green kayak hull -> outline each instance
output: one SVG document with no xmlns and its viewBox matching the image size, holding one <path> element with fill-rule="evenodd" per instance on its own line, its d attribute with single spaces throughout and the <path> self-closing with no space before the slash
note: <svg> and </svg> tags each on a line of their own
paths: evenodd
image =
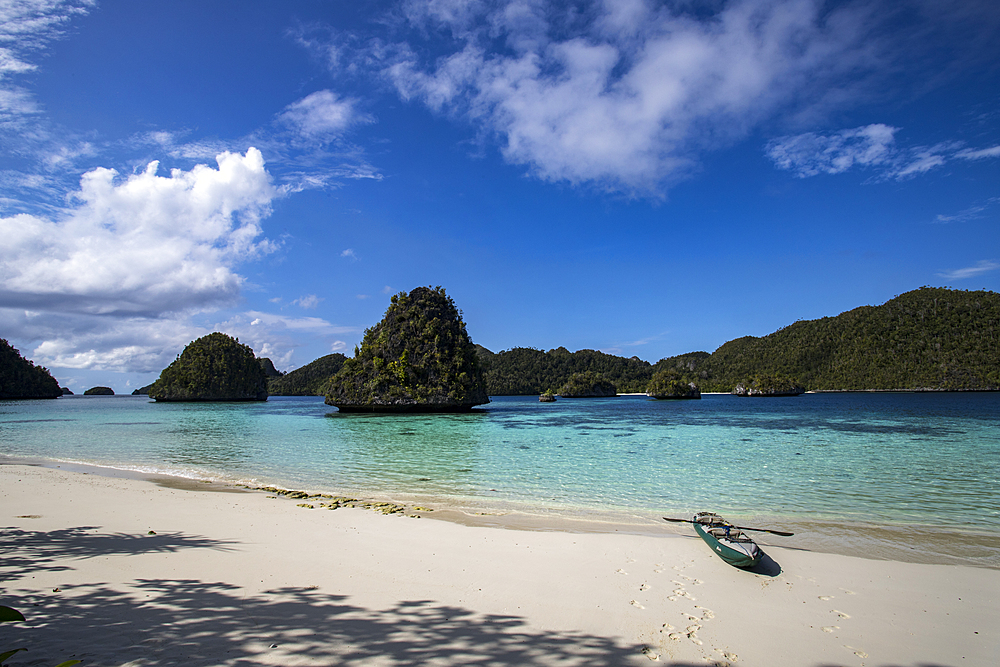
<svg viewBox="0 0 1000 667">
<path fill-rule="evenodd" d="M 752 567 L 758 564 L 762 555 L 755 543 L 751 542 L 752 547 L 751 551 L 753 556 L 728 546 L 709 533 L 705 526 L 699 523 L 695 522 L 694 527 L 697 533 L 712 550 L 718 556 L 731 565 L 741 568 L 747 568 Z"/>
</svg>

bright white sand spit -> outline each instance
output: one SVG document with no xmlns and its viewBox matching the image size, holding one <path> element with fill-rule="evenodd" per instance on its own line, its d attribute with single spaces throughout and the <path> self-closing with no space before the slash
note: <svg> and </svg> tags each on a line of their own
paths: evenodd
<svg viewBox="0 0 1000 667">
<path fill-rule="evenodd" d="M 734 569 L 715 557 L 699 539 L 681 534 L 650 536 L 607 533 L 539 532 L 482 527 L 353 509 L 311 510 L 261 492 L 232 493 L 168 488 L 149 482 L 20 465 L 0 465 L 0 603 L 20 609 L 29 621 L 0 625 L 0 651 L 25 646 L 7 665 L 52 665 L 75 656 L 88 665 L 614 665 L 633 664 L 789 666 L 878 665 L 993 665 L 1000 650 L 1000 570 L 881 561 L 768 546 L 769 566 L 757 574 Z"/>
</svg>

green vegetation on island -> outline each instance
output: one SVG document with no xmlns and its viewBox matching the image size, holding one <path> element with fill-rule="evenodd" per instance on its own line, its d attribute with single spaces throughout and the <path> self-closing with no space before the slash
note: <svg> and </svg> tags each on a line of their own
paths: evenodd
<svg viewBox="0 0 1000 667">
<path fill-rule="evenodd" d="M 994 292 L 924 287 L 901 295 L 879 306 L 863 306 L 836 316 L 797 322 L 764 337 L 743 337 L 725 343 L 713 353 L 701 351 L 665 358 L 653 365 L 636 357 L 624 358 L 587 349 L 572 353 L 562 347 L 546 352 L 529 348 L 515 348 L 495 354 L 484 348 L 479 349 L 490 395 L 536 395 L 561 387 L 574 372 L 599 371 L 623 393 L 647 392 L 655 373 L 668 368 L 675 371 L 671 381 L 695 385 L 703 392 L 732 392 L 738 384 L 763 375 L 791 378 L 805 390 L 1000 390 L 1000 295 Z"/>
<path fill-rule="evenodd" d="M 530 348 L 514 348 L 494 354 L 485 348 L 479 347 L 478 353 L 484 368 L 488 393 L 492 395 L 539 395 L 548 390 L 556 392 L 566 383 L 572 374 L 590 371 L 599 373 L 624 393 L 637 393 L 645 391 L 653 373 L 652 364 L 637 357 L 624 358 L 593 350 L 582 350 L 572 353 L 563 346 L 546 352 Z"/>
<path fill-rule="evenodd" d="M 216 332 L 191 342 L 170 366 L 163 370 L 159 378 L 149 390 L 149 397 L 157 401 L 263 401 L 267 399 L 267 377 L 263 368 L 250 347 L 225 334 Z"/>
<path fill-rule="evenodd" d="M 488 403 L 489 399 L 475 347 L 468 334 L 460 313 L 443 288 L 418 287 L 407 294 L 394 295 L 382 321 L 366 331 L 361 345 L 331 380 L 326 395 L 326 403 L 337 407 L 343 412 L 451 412 L 468 410 L 477 405 Z"/>
<path fill-rule="evenodd" d="M 701 393 L 697 385 L 685 379 L 679 369 L 671 367 L 664 367 L 655 372 L 646 390 L 648 396 L 658 399 L 701 399 Z"/>
<path fill-rule="evenodd" d="M 687 376 L 705 391 L 731 392 L 738 383 L 756 375 L 767 374 L 794 378 L 807 390 L 1000 390 L 1000 294 L 987 291 L 969 291 L 924 287 L 898 296 L 880 306 L 863 306 L 836 316 L 794 323 L 762 338 L 748 336 L 725 343 L 712 354 L 693 359 L 687 355 L 661 360 L 656 366 L 682 364 L 687 370 Z"/>
<path fill-rule="evenodd" d="M 558 391 L 559 395 L 566 398 L 612 397 L 618 394 L 616 386 L 605 378 L 602 374 L 591 371 L 586 371 L 579 373 L 574 373 Z"/>
<path fill-rule="evenodd" d="M 116 395 L 112 388 L 104 386 L 96 386 L 86 390 L 84 393 L 85 396 L 111 396 Z"/>
<path fill-rule="evenodd" d="M 268 381 L 268 393 L 273 396 L 316 396 L 325 395 L 328 382 L 342 367 L 347 357 L 340 353 L 333 353 L 322 357 L 300 368 L 276 377 L 271 377 Z"/>
<path fill-rule="evenodd" d="M 53 398 L 57 398 L 63 394 L 62 390 L 46 368 L 35 366 L 33 362 L 21 356 L 20 352 L 9 344 L 7 340 L 0 338 L 0 399 Z"/>
</svg>

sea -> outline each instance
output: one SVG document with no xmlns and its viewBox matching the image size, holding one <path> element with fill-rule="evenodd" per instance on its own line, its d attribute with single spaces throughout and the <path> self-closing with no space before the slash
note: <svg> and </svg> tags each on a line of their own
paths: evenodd
<svg viewBox="0 0 1000 667">
<path fill-rule="evenodd" d="M 665 523 L 661 517 L 690 518 L 697 511 L 712 510 L 741 525 L 796 532 L 791 539 L 755 532 L 758 542 L 876 558 L 1000 568 L 1000 393 L 925 393 L 815 393 L 783 398 L 749 398 L 709 394 L 700 400 L 660 401 L 637 395 L 540 403 L 537 397 L 494 397 L 490 403 L 465 414 L 413 415 L 341 414 L 318 397 L 276 397 L 253 403 L 156 403 L 143 396 L 65 396 L 56 400 L 0 401 L 0 463 L 23 463 L 260 487 L 266 486 L 400 502 L 448 510 L 483 524 L 544 529 L 618 531 L 649 534 L 690 531 L 683 523 Z"/>
</svg>

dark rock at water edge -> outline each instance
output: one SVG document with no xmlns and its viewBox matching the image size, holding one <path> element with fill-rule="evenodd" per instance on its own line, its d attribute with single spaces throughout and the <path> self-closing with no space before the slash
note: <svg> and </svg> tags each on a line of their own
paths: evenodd
<svg viewBox="0 0 1000 667">
<path fill-rule="evenodd" d="M 460 313 L 443 288 L 419 287 L 408 293 L 394 295 L 382 321 L 366 331 L 361 345 L 329 382 L 325 403 L 336 406 L 341 412 L 463 412 L 489 401 L 479 360 Z"/>
<path fill-rule="evenodd" d="M 555 402 L 556 398 L 554 394 L 550 391 L 543 393 L 539 396 L 539 402 Z"/>
<path fill-rule="evenodd" d="M 74 395 L 74 393 L 67 387 L 62 387 L 61 389 L 62 395 Z"/>
<path fill-rule="evenodd" d="M 587 371 L 571 375 L 569 379 L 557 392 L 559 396 L 566 398 L 617 397 L 617 387 L 598 372 Z"/>
<path fill-rule="evenodd" d="M 51 376 L 46 368 L 35 366 L 33 362 L 22 357 L 19 351 L 11 346 L 6 340 L 0 338 L 0 399 L 45 398 L 56 398 L 62 395 L 58 382 Z"/>
<path fill-rule="evenodd" d="M 116 395 L 112 388 L 103 386 L 96 386 L 86 390 L 84 393 L 85 396 L 111 396 Z"/>
<path fill-rule="evenodd" d="M 267 377 L 263 368 L 250 347 L 223 333 L 215 332 L 191 342 L 172 364 L 161 372 L 159 379 L 149 389 L 149 397 L 159 402 L 244 401 L 267 401 Z"/>
</svg>

